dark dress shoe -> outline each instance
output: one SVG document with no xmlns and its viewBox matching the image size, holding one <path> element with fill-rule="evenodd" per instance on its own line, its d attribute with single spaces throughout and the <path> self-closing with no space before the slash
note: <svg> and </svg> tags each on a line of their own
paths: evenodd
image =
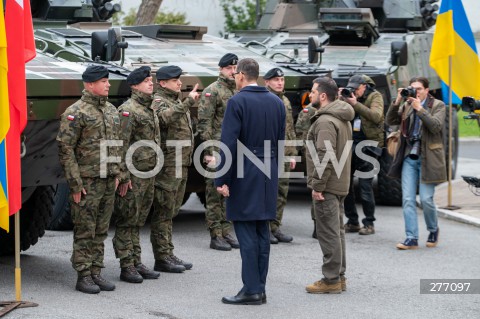
<svg viewBox="0 0 480 319">
<path fill-rule="evenodd" d="M 235 296 L 230 296 L 224 297 L 222 298 L 222 302 L 226 304 L 247 305 L 261 305 L 263 302 L 262 294 L 261 293 L 253 294 L 246 294 L 242 292 L 241 292 Z M 266 298 L 265 301 L 266 303 Z"/>
<path fill-rule="evenodd" d="M 230 251 L 232 248 L 230 244 L 225 240 L 225 238 L 218 236 L 211 238 L 210 247 L 212 249 L 223 251 Z"/>
<path fill-rule="evenodd" d="M 174 261 L 170 259 L 170 256 L 166 256 L 162 258 L 155 261 L 154 270 L 157 271 L 175 273 L 181 273 L 185 271 L 186 269 L 183 265 L 179 265 L 174 262 Z"/>
<path fill-rule="evenodd" d="M 273 234 L 274 233 L 270 232 L 270 243 L 273 244 L 278 244 L 279 241 L 278 240 Z"/>
<path fill-rule="evenodd" d="M 235 239 L 233 235 L 229 234 L 223 236 L 225 240 L 231 247 L 236 249 L 240 248 L 239 242 Z"/>
<path fill-rule="evenodd" d="M 267 297 L 265 292 L 264 292 L 261 294 L 262 298 L 262 304 L 268 303 L 267 302 Z"/>
<path fill-rule="evenodd" d="M 287 243 L 292 241 L 293 239 L 293 237 L 289 235 L 282 233 L 279 229 L 274 232 L 273 233 L 274 236 L 278 241 L 279 242 Z"/>
</svg>

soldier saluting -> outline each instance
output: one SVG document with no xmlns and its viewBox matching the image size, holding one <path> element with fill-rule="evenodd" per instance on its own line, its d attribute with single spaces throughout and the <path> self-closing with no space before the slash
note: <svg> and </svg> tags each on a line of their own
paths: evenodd
<svg viewBox="0 0 480 319">
<path fill-rule="evenodd" d="M 164 156 L 164 165 L 155 180 L 154 213 L 151 222 L 151 239 L 155 262 L 154 270 L 158 271 L 179 273 L 192 268 L 192 264 L 181 260 L 173 254 L 172 231 L 173 219 L 178 213 L 184 196 L 187 178 L 187 172 L 192 160 L 193 146 L 193 132 L 189 108 L 194 105 L 199 96 L 197 92 L 198 83 L 184 101 L 180 100 L 181 87 L 182 83 L 180 79 L 182 72 L 180 67 L 171 65 L 162 67 L 156 71 L 156 76 L 159 87 L 154 96 L 153 104 L 160 122 L 161 134 L 161 146 Z M 176 156 L 177 152 L 182 154 Z"/>
<path fill-rule="evenodd" d="M 120 259 L 121 274 L 119 279 L 132 283 L 140 283 L 145 279 L 157 279 L 161 273 L 148 269 L 141 261 L 140 228 L 144 225 L 153 203 L 155 175 L 152 173 L 157 163 L 157 153 L 151 145 L 138 147 L 131 158 L 135 170 L 151 173 L 149 176 L 138 176 L 130 172 L 125 161 L 121 163 L 122 178 L 116 198 L 115 223 L 116 228 L 113 243 L 116 257 Z M 153 143 L 160 148 L 160 130 L 158 118 L 152 105 L 153 97 L 153 85 L 150 66 L 143 66 L 131 72 L 127 78 L 127 82 L 130 86 L 132 91 L 131 98 L 119 107 L 119 112 L 121 124 L 121 136 L 124 142 L 122 160 L 126 157 L 127 151 L 131 146 L 139 141 Z"/>
<path fill-rule="evenodd" d="M 115 192 L 118 185 L 120 172 L 118 164 L 110 162 L 107 167 L 107 172 L 101 172 L 101 149 L 100 145 L 102 141 L 119 139 L 118 133 L 120 124 L 117 109 L 107 101 L 110 84 L 108 80 L 109 74 L 108 69 L 102 66 L 89 66 L 82 75 L 84 86 L 81 99 L 68 107 L 61 117 L 60 129 L 57 138 L 59 146 L 59 155 L 71 193 L 70 197 L 72 218 L 74 225 L 73 253 L 71 259 L 72 265 L 78 274 L 76 289 L 85 293 L 96 294 L 101 290 L 110 291 L 115 289 L 115 285 L 104 279 L 100 274 L 101 270 L 104 266 L 104 242 L 106 238 L 113 209 Z M 109 147 L 107 156 L 117 156 L 119 152 L 113 147 Z"/>
<path fill-rule="evenodd" d="M 218 79 L 203 90 L 201 99 L 199 103 L 197 129 L 202 142 L 212 140 L 219 141 L 221 136 L 221 127 L 226 109 L 227 101 L 234 95 L 236 87 L 234 75 L 238 61 L 237 55 L 230 53 L 226 53 L 220 60 L 218 64 L 220 71 Z M 239 248 L 239 243 L 231 233 L 231 222 L 226 220 L 226 216 L 225 199 L 216 190 L 214 186 L 214 179 L 205 177 L 206 187 L 205 191 L 206 197 L 206 211 L 205 215 L 207 224 L 211 237 L 210 248 L 223 251 L 228 251 L 234 248 Z M 208 165 L 216 164 L 212 151 L 218 151 L 218 148 L 211 147 L 206 149 L 204 157 L 204 162 Z"/>
</svg>

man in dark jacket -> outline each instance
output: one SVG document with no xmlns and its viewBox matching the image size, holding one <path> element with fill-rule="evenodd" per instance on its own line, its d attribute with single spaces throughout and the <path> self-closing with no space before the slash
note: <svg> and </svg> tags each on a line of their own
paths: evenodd
<svg viewBox="0 0 480 319">
<path fill-rule="evenodd" d="M 340 293 L 346 290 L 345 272 L 346 268 L 345 247 L 345 234 L 343 220 L 343 204 L 349 188 L 351 166 L 351 148 L 352 130 L 350 122 L 354 117 L 354 109 L 345 102 L 336 99 L 338 88 L 331 78 L 325 77 L 315 79 L 310 97 L 313 106 L 320 105 L 319 109 L 312 119 L 313 123 L 308 133 L 307 140 L 307 186 L 312 189 L 312 197 L 314 201 L 314 206 L 317 236 L 323 255 L 323 263 L 322 268 L 323 278 L 306 287 L 308 293 Z"/>
<path fill-rule="evenodd" d="M 259 65 L 254 59 L 244 59 L 239 61 L 235 75 L 236 86 L 239 92 L 228 101 L 222 127 L 221 142 L 226 145 L 222 151 L 215 184 L 219 193 L 227 197 L 226 203 L 227 219 L 233 221 L 235 231 L 240 244 L 240 251 L 242 259 L 242 275 L 243 287 L 236 296 L 222 298 L 222 302 L 229 304 L 261 304 L 266 302 L 265 287 L 269 261 L 270 244 L 269 235 L 269 221 L 275 219 L 278 187 L 278 161 L 277 156 L 279 140 L 283 140 L 285 133 L 285 108 L 281 100 L 263 87 L 259 87 L 256 82 L 259 75 Z M 225 162 L 227 158 L 232 160 L 232 166 Z M 243 156 L 237 157 L 237 152 L 243 152 Z"/>
<path fill-rule="evenodd" d="M 443 130 L 446 112 L 445 104 L 429 94 L 429 80 L 423 77 L 415 77 L 410 80 L 410 87 L 403 93 L 409 93 L 402 96 L 403 89 L 399 89 L 397 97 L 387 112 L 386 119 L 388 125 L 400 125 L 400 145 L 396 156 L 390 168 L 389 175 L 396 178 L 401 177 L 402 185 L 402 204 L 405 222 L 406 238 L 403 243 L 398 243 L 396 247 L 401 250 L 418 248 L 418 226 L 416 204 L 416 192 L 418 187 L 427 229 L 430 233 L 426 245 L 428 247 L 435 247 L 438 242 L 439 232 L 436 207 L 433 200 L 436 184 L 444 182 L 446 178 L 445 152 L 443 145 Z"/>
</svg>

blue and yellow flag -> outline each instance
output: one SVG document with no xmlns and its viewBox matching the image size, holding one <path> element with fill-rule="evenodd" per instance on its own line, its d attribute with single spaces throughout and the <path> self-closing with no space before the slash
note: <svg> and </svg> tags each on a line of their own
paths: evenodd
<svg viewBox="0 0 480 319">
<path fill-rule="evenodd" d="M 452 93 L 452 103 L 460 103 L 462 97 L 469 96 L 480 97 L 480 85 L 478 84 L 480 73 L 480 63 L 474 37 L 472 32 L 461 0 L 442 0 L 436 23 L 436 29 L 434 34 L 430 58 L 430 65 L 437 73 L 442 81 L 442 87 L 448 87 L 449 81 L 449 74 L 451 71 L 452 79 L 451 87 Z M 451 70 L 449 67 L 449 56 L 453 57 L 452 58 Z"/>
<path fill-rule="evenodd" d="M 8 87 L 7 73 L 8 69 L 7 52 L 7 47 L 4 16 L 3 13 L 3 1 L 0 1 L 0 93 L 1 91 L 0 98 L 0 228 L 5 229 L 8 233 L 9 227 L 9 211 L 7 189 L 8 184 L 7 182 L 6 151 L 5 153 L 6 147 L 5 138 L 10 126 L 9 106 Z"/>
</svg>

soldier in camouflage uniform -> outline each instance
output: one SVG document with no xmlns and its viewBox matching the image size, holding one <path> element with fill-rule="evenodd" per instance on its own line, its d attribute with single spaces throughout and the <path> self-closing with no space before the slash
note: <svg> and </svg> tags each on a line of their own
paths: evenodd
<svg viewBox="0 0 480 319">
<path fill-rule="evenodd" d="M 164 66 L 157 70 L 156 75 L 159 86 L 154 96 L 153 106 L 156 110 L 160 122 L 161 134 L 161 146 L 164 156 L 164 165 L 155 180 L 154 211 L 151 222 L 151 240 L 155 261 L 154 270 L 159 271 L 179 273 L 192 268 L 192 264 L 181 260 L 173 254 L 172 231 L 173 219 L 178 213 L 184 196 L 188 169 L 190 165 L 193 151 L 193 132 L 189 109 L 199 98 L 197 91 L 198 83 L 183 102 L 180 99 L 181 87 L 182 83 L 179 78 L 183 70 L 177 66 Z M 176 146 L 180 141 L 183 145 L 179 151 L 178 162 L 176 158 Z"/>
<path fill-rule="evenodd" d="M 277 204 L 276 219 L 271 221 L 270 222 L 270 240 L 271 244 L 278 244 L 278 242 L 290 242 L 294 239 L 292 236 L 285 234 L 280 230 L 281 221 L 283 217 L 283 213 L 287 200 L 289 185 L 289 178 L 290 170 L 295 169 L 296 162 L 294 158 L 292 157 L 289 161 L 284 163 L 284 175 L 279 177 Z M 264 75 L 265 84 L 268 90 L 279 97 L 285 105 L 286 117 L 285 140 L 296 140 L 291 104 L 287 97 L 284 94 L 284 74 L 282 70 L 278 68 L 273 68 Z M 285 146 L 285 157 L 295 156 L 297 153 L 295 146 Z"/>
<path fill-rule="evenodd" d="M 59 146 L 59 158 L 64 170 L 71 194 L 70 198 L 72 219 L 74 224 L 73 238 L 73 251 L 71 259 L 73 267 L 78 273 L 76 289 L 82 292 L 92 294 L 115 289 L 115 285 L 104 279 L 100 274 L 101 270 L 104 266 L 104 242 L 106 238 L 113 209 L 115 192 L 119 182 L 120 172 L 118 164 L 112 163 L 108 164 L 106 171 L 101 172 L 101 160 L 105 161 L 106 156 L 118 156 L 120 152 L 116 147 L 108 147 L 106 154 L 101 154 L 100 142 L 110 140 L 119 140 L 119 130 L 120 122 L 116 108 L 111 104 L 107 102 L 110 85 L 108 81 L 109 72 L 104 66 L 89 66 L 82 75 L 84 86 L 81 99 L 68 107 L 61 117 L 60 129 L 57 138 Z"/>
<path fill-rule="evenodd" d="M 311 120 L 317 110 L 317 109 L 313 107 L 311 103 L 310 103 L 299 113 L 295 127 L 296 134 L 297 140 L 306 141 L 309 129 L 311 125 Z M 314 222 L 314 229 L 312 235 L 313 238 L 317 238 L 316 232 L 316 228 L 314 212 L 313 205 L 311 207 L 311 217 Z M 303 152 L 302 161 L 303 159 L 305 162 L 307 149 L 305 145 L 298 151 Z"/>
<path fill-rule="evenodd" d="M 220 72 L 219 79 L 204 89 L 199 104 L 197 130 L 200 136 L 202 142 L 211 140 L 220 141 L 221 127 L 228 99 L 234 95 L 236 86 L 233 74 L 236 70 L 236 65 L 239 59 L 235 54 L 227 53 L 219 61 Z M 239 244 L 231 233 L 231 222 L 226 220 L 226 210 L 224 197 L 217 192 L 214 186 L 214 179 L 206 177 L 206 187 L 205 191 L 206 197 L 206 221 L 211 237 L 210 248 L 224 251 L 228 251 L 234 248 L 239 248 Z M 213 151 L 218 151 L 215 147 L 210 147 L 205 150 L 204 161 L 208 166 L 214 166 L 215 160 L 213 156 Z"/>
<path fill-rule="evenodd" d="M 154 169 L 157 163 L 156 151 L 152 147 L 146 146 L 139 147 L 130 159 L 135 169 L 141 172 L 149 172 L 148 176 L 137 176 L 129 171 L 125 159 L 128 149 L 134 144 L 140 141 L 155 143 L 160 149 L 160 131 L 159 122 L 155 111 L 152 107 L 153 93 L 153 85 L 150 66 L 143 66 L 129 73 L 127 81 L 132 91 L 131 98 L 119 107 L 121 126 L 121 136 L 123 140 L 123 161 L 120 166 L 122 173 L 121 179 L 115 202 L 115 234 L 113 240 L 113 244 L 116 256 L 120 261 L 121 272 L 120 279 L 132 283 L 140 283 L 145 279 L 157 279 L 161 273 L 148 269 L 141 261 L 141 250 L 139 234 L 140 228 L 144 225 L 153 202 L 155 174 Z"/>
</svg>

